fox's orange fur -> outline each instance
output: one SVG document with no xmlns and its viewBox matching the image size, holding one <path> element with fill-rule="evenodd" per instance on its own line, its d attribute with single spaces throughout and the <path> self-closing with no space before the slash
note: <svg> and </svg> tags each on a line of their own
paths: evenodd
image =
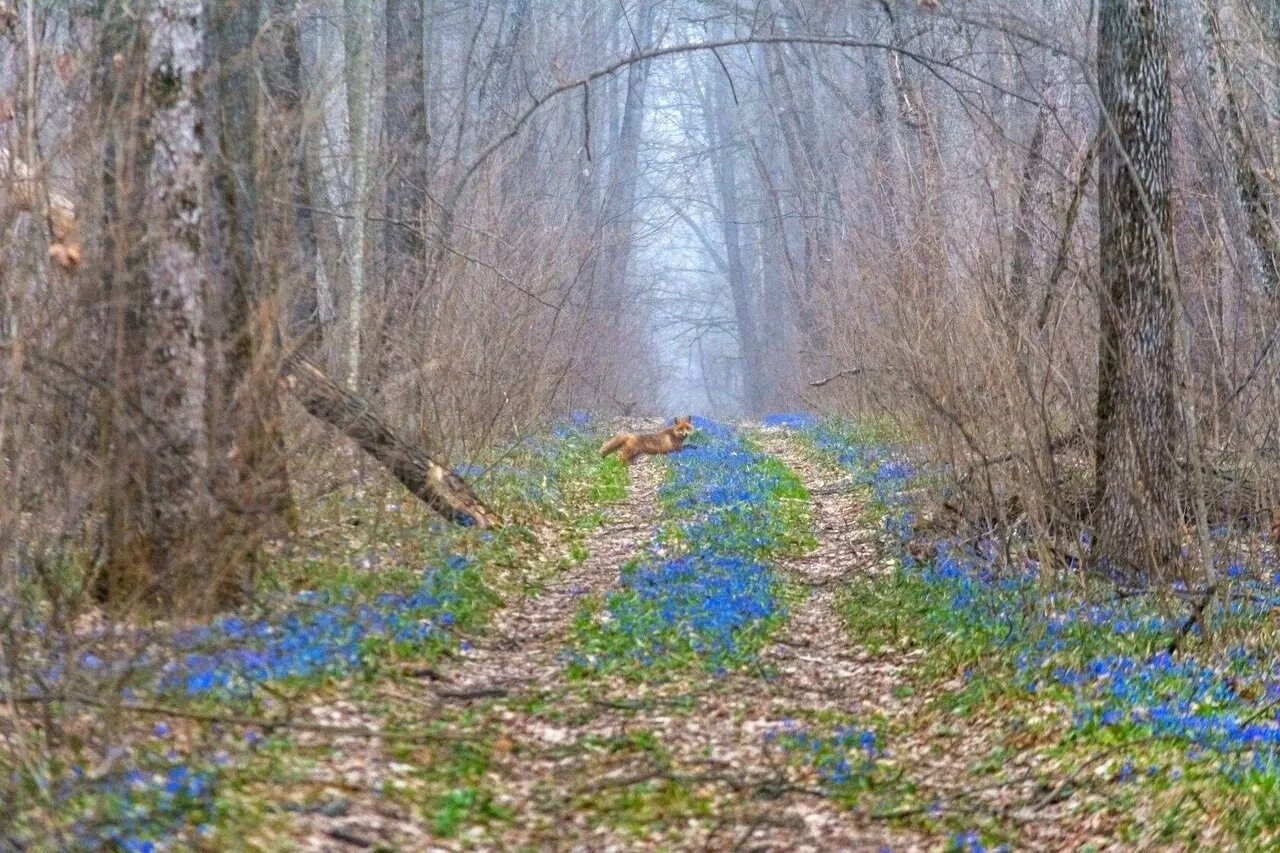
<svg viewBox="0 0 1280 853">
<path fill-rule="evenodd" d="M 624 464 L 629 464 L 636 456 L 644 454 L 652 455 L 672 453 L 681 450 L 687 437 L 694 431 L 692 416 L 676 417 L 671 426 L 655 433 L 619 433 L 601 447 L 601 455 L 606 456 L 616 451 Z"/>
</svg>

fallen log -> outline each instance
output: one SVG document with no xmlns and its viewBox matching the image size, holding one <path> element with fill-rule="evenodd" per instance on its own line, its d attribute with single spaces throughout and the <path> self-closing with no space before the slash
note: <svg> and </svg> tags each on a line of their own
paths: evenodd
<svg viewBox="0 0 1280 853">
<path fill-rule="evenodd" d="M 344 434 L 385 467 L 395 478 L 432 509 L 452 522 L 482 528 L 501 527 L 501 519 L 479 499 L 464 480 L 451 471 L 446 461 L 422 446 L 404 440 L 378 415 L 364 398 L 336 384 L 315 364 L 303 356 L 295 354 L 286 359 L 283 365 L 282 382 L 308 413 Z"/>
</svg>

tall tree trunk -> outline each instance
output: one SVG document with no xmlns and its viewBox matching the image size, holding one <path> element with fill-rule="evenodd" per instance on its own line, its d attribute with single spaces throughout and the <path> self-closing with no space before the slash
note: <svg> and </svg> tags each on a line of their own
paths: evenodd
<svg viewBox="0 0 1280 853">
<path fill-rule="evenodd" d="M 113 537 L 102 590 L 113 605 L 158 601 L 183 610 L 203 602 L 205 575 L 195 572 L 212 506 L 208 490 L 209 437 L 206 417 L 208 364 L 206 360 L 204 259 L 200 224 L 205 202 L 203 188 L 204 147 L 199 104 L 203 43 L 203 0 L 153 0 L 142 24 L 145 29 L 115 41 L 117 47 L 132 42 L 135 60 L 143 58 L 137 49 L 145 43 L 142 123 L 129 130 L 136 131 L 116 152 L 135 150 L 143 189 L 138 205 L 119 195 L 108 209 L 107 231 L 118 239 L 147 233 L 145 256 L 133 258 L 131 279 L 147 295 L 135 327 L 141 341 L 117 354 L 131 359 L 139 415 L 133 424 L 127 400 L 117 415 L 124 425 L 110 450 L 113 462 L 141 470 L 114 499 L 125 505 L 121 512 L 136 525 L 131 535 Z M 119 159 L 108 172 L 119 174 Z"/>
<path fill-rule="evenodd" d="M 386 134 L 395 144 L 387 174 L 388 258 L 388 276 L 394 286 L 408 287 L 421 276 L 425 247 L 424 200 L 427 192 L 428 154 L 428 134 L 425 91 L 426 61 L 424 53 L 426 0 L 387 0 L 386 65 L 384 104 Z"/>
<path fill-rule="evenodd" d="M 646 111 L 646 97 L 649 63 L 642 62 L 629 65 L 626 75 L 627 84 L 621 123 L 617 135 L 617 150 L 603 214 L 604 231 L 603 236 L 602 265 L 605 293 L 616 296 L 624 292 L 630 264 L 638 179 L 639 150 Z M 633 34 L 639 46 L 632 44 L 632 49 L 644 49 L 649 46 L 654 20 L 654 3 L 644 0 L 638 11 L 638 20 L 633 23 Z"/>
<path fill-rule="evenodd" d="M 1101 566 L 1130 580 L 1167 579 L 1178 555 L 1179 475 L 1175 452 L 1176 437 L 1182 434 L 1176 402 L 1175 319 L 1169 280 L 1172 227 L 1170 196 L 1171 168 L 1170 88 L 1164 4 L 1148 0 L 1102 0 L 1098 20 L 1098 74 L 1103 130 L 1099 156 L 1100 286 L 1100 344 L 1096 465 L 1096 556 Z"/>
<path fill-rule="evenodd" d="M 836 202 L 838 194 L 818 138 L 818 129 L 813 118 L 816 108 L 808 79 L 800 77 L 802 89 L 795 85 L 783 60 L 790 57 L 805 65 L 802 47 L 784 56 L 780 50 L 764 49 L 765 80 L 770 100 L 777 105 L 777 121 L 795 187 L 803 245 L 802 261 L 792 280 L 797 286 L 789 296 L 812 358 L 827 355 L 830 334 L 827 319 L 820 311 L 830 280 L 836 246 L 839 211 Z"/>
<path fill-rule="evenodd" d="M 737 164 L 738 152 L 736 111 L 728 81 L 716 62 L 711 70 L 710 94 L 703 102 L 708 133 L 715 186 L 718 197 L 725 262 L 724 267 L 733 305 L 738 344 L 743 404 L 749 415 L 759 414 L 765 404 L 759 368 L 760 359 L 759 336 L 754 295 L 748 279 L 741 238 L 741 214 L 738 189 Z"/>
<path fill-rule="evenodd" d="M 204 145 L 199 97 L 203 55 L 203 0 L 155 0 L 147 15 L 149 31 L 147 97 L 152 109 L 148 140 L 151 156 L 144 210 L 151 250 L 149 274 L 151 296 L 141 385 L 144 412 L 151 421 L 164 425 L 168 442 L 156 448 L 150 469 L 150 493 L 155 526 L 151 533 L 155 561 L 165 582 L 176 591 L 182 584 L 171 574 L 183 566 L 180 561 L 208 511 L 206 485 L 209 446 L 206 419 L 205 275 L 199 212 L 203 209 Z"/>
<path fill-rule="evenodd" d="M 426 245 L 425 199 L 427 195 L 429 142 L 426 103 L 426 62 L 425 51 L 427 0 L 388 0 L 385 45 L 386 64 L 383 99 L 385 137 L 392 149 L 387 152 L 386 193 L 386 290 L 380 324 L 385 338 L 388 325 L 395 320 L 412 304 L 424 282 Z M 391 352 L 384 342 L 383 353 Z"/>
<path fill-rule="evenodd" d="M 372 56 L 371 52 L 373 5 L 367 0 L 344 0 L 344 48 L 348 125 L 347 139 L 350 164 L 350 218 L 344 231 L 346 259 L 349 271 L 349 289 L 344 307 L 345 357 L 345 380 L 349 388 L 357 387 L 360 375 L 365 290 L 367 221 L 370 197 L 369 186 L 369 102 Z"/>
<path fill-rule="evenodd" d="M 259 181 L 264 185 L 260 199 L 285 200 L 273 203 L 271 218 L 279 217 L 282 235 L 291 225 L 295 244 L 291 249 L 281 244 L 278 258 L 283 274 L 295 281 L 297 288 L 290 320 L 296 334 L 302 334 L 320 326 L 320 309 L 314 281 L 319 270 L 318 247 L 306 154 L 304 130 L 301 37 L 296 0 L 270 0 L 259 38 L 264 92 L 258 120 L 264 131 Z"/>
<path fill-rule="evenodd" d="M 1245 216 L 1246 230 L 1256 252 L 1264 290 L 1271 297 L 1280 296 L 1280 227 L 1276 218 L 1272 194 L 1254 163 L 1255 145 L 1247 123 L 1240 96 L 1230 76 L 1231 63 L 1223 37 L 1215 3 L 1209 0 L 1204 5 L 1204 19 L 1211 44 L 1209 69 L 1218 102 L 1218 118 L 1228 155 L 1231 176 Z"/>
<path fill-rule="evenodd" d="M 209 179 L 206 238 L 210 281 L 210 309 L 217 361 L 210 401 L 215 489 L 226 511 L 221 539 L 227 548 L 217 556 L 226 569 L 218 579 L 222 602 L 229 602 L 249 588 L 261 538 L 283 534 L 293 515 L 282 427 L 282 412 L 275 385 L 279 348 L 277 294 L 270 282 L 281 281 L 280 244 L 293 256 L 290 205 L 275 199 L 291 199 L 292 188 L 274 183 L 289 167 L 275 160 L 277 149 L 265 134 L 287 134 L 287 115 L 275 115 L 267 122 L 258 121 L 264 98 L 255 46 L 260 17 L 260 0 L 241 0 L 236 4 L 216 3 L 209 6 L 203 119 L 209 143 Z M 260 180 L 276 191 L 261 192 Z M 264 266 L 274 274 L 263 275 Z"/>
<path fill-rule="evenodd" d="M 105 308 L 104 338 L 108 346 L 108 382 L 111 392 L 104 409 L 98 454 L 105 460 L 105 478 L 97 502 L 104 518 L 104 568 L 94 579 L 94 594 L 114 606 L 125 606 L 132 598 L 149 596 L 154 579 L 145 557 L 141 533 L 146 527 L 149 497 L 143 461 L 148 457 L 146 435 L 137 413 L 141 410 L 139 370 L 142 358 L 149 285 L 146 274 L 143 204 L 144 181 L 137 177 L 148 168 L 139 136 L 147 118 L 145 110 L 125 111 L 119 105 L 133 98 L 142 83 L 146 58 L 140 23 L 121 8 L 122 0 L 101 0 L 97 10 L 97 62 L 92 89 L 94 128 L 102 137 L 99 229 L 101 237 L 98 259 L 88 269 L 100 271 L 100 290 Z"/>
<path fill-rule="evenodd" d="M 1029 289 L 1033 248 L 1032 237 L 1035 201 L 1040 175 L 1043 170 L 1043 152 L 1047 128 L 1048 110 L 1047 104 L 1042 104 L 1037 113 L 1035 123 L 1029 143 L 1018 187 L 1017 207 L 1013 227 L 1013 250 L 1006 301 L 1007 320 L 1013 328 L 1018 328 L 1029 314 L 1030 296 Z"/>
</svg>

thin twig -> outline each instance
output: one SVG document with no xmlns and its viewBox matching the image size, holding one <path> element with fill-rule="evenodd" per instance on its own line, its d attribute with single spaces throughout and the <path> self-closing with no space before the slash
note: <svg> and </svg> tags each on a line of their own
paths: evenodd
<svg viewBox="0 0 1280 853">
<path fill-rule="evenodd" d="M 262 718 L 231 714 L 191 711 L 175 707 L 131 702 L 114 703 L 85 696 L 73 695 L 15 697 L 12 701 L 22 704 L 40 704 L 65 703 L 105 709 L 113 709 L 151 716 L 165 716 L 207 723 L 269 729 L 286 729 L 338 736 L 377 738 L 396 742 L 414 742 L 463 741 L 468 739 L 433 732 L 415 731 L 388 731 L 359 726 L 339 726 L 279 719 Z"/>
</svg>

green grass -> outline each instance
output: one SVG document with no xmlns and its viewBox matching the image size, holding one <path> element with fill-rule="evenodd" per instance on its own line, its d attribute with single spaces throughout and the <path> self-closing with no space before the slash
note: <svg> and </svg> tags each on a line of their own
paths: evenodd
<svg viewBox="0 0 1280 853">
<path fill-rule="evenodd" d="M 899 568 L 882 577 L 857 579 L 844 590 L 839 606 L 851 636 L 873 653 L 895 656 L 915 650 L 924 652 L 906 675 L 901 694 L 925 696 L 924 713 L 892 722 L 885 739 L 941 742 L 941 737 L 981 738 L 991 746 L 984 759 L 969 766 L 970 787 L 1003 783 L 1016 791 L 1020 772 L 1010 769 L 1010 759 L 1038 755 L 1041 793 L 1072 779 L 1065 792 L 1100 816 L 1100 823 L 1129 845 L 1217 846 L 1228 841 L 1245 849 L 1265 849 L 1280 841 L 1280 783 L 1273 772 L 1257 772 L 1230 755 L 1192 748 L 1178 738 L 1154 737 L 1144 722 L 1125 719 L 1106 725 L 1074 722 L 1072 715 L 1082 700 L 1072 689 L 1047 678 L 1053 667 L 1081 668 L 1095 660 L 1119 656 L 1145 661 L 1168 645 L 1170 634 L 1155 627 L 1118 633 L 1081 622 L 1062 625 L 1056 650 L 1038 671 L 1019 670 L 1019 657 L 1044 640 L 1049 612 L 1044 592 L 995 595 L 988 603 L 956 608 L 954 586 L 925 580 L 916 569 Z M 1223 616 L 1218 631 L 1240 641 L 1250 620 L 1254 647 L 1276 642 L 1275 632 L 1252 620 Z M 1173 700 L 1187 692 L 1190 685 L 1178 675 L 1154 686 L 1155 693 Z M 989 837 L 1017 841 L 1018 826 L 997 820 L 984 825 Z M 982 815 L 961 808 L 937 824 L 958 830 Z M 1251 672 L 1240 670 L 1238 691 L 1247 697 Z M 1187 654 L 1218 660 L 1214 648 L 1193 648 Z M 1004 621 L 984 617 L 983 606 L 1002 612 Z M 1013 635 L 1007 628 L 1010 615 L 1021 628 Z M 1060 595 L 1055 600 L 1060 608 L 1073 598 Z M 1028 686 L 1037 671 L 1035 690 Z M 1135 602 L 1134 614 L 1145 611 Z"/>
</svg>

